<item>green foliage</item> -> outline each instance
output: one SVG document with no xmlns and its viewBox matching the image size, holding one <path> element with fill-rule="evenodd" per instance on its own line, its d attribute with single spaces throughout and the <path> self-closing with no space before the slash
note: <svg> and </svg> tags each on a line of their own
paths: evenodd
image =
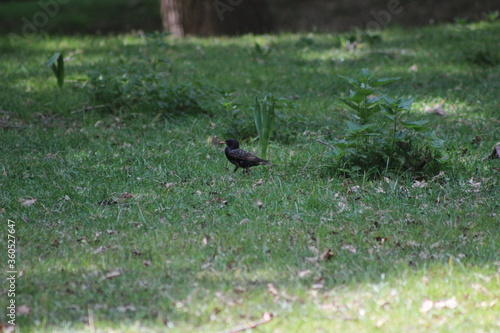
<svg viewBox="0 0 500 333">
<path fill-rule="evenodd" d="M 55 53 L 49 60 L 46 64 L 46 66 L 50 66 L 57 80 L 58 87 L 62 89 L 64 84 L 64 79 L 65 75 L 64 68 L 64 59 L 63 54 L 59 53 Z"/>
<path fill-rule="evenodd" d="M 254 121 L 259 137 L 261 144 L 261 149 L 262 158 L 266 158 L 267 154 L 267 150 L 270 137 L 273 131 L 276 117 L 275 110 L 275 98 L 271 96 L 268 101 L 268 95 L 262 101 L 262 105 L 256 97 L 255 101 L 254 110 Z"/>
<path fill-rule="evenodd" d="M 405 113 L 411 111 L 412 98 L 394 98 L 380 93 L 377 88 L 399 80 L 401 78 L 393 77 L 374 79 L 371 72 L 364 68 L 356 78 L 338 75 L 354 88 L 347 97 L 339 99 L 353 111 L 352 120 L 347 121 L 347 128 L 343 139 L 336 140 L 333 144 L 335 148 L 332 152 L 335 162 L 335 166 L 340 171 L 349 174 L 364 172 L 371 174 L 381 174 L 391 172 L 433 173 L 439 170 L 446 158 L 442 158 L 438 150 L 444 147 L 444 141 L 436 137 L 425 121 L 411 121 L 402 119 Z"/>
<path fill-rule="evenodd" d="M 494 67 L 500 64 L 500 52 L 497 50 L 485 49 L 487 50 L 478 50 L 472 53 L 466 54 L 466 59 L 469 63 L 483 67 Z"/>
<path fill-rule="evenodd" d="M 490 12 L 486 14 L 486 18 L 488 22 L 493 22 L 497 20 L 500 14 L 500 11 L 496 10 L 491 12 Z"/>
<path fill-rule="evenodd" d="M 110 109 L 115 110 L 138 108 L 142 110 L 155 112 L 162 111 L 169 113 L 195 113 L 207 111 L 202 105 L 201 99 L 205 96 L 208 89 L 192 83 L 174 84 L 167 79 L 164 74 L 150 73 L 146 74 L 140 73 L 135 73 L 124 68 L 121 74 L 111 73 L 104 74 L 96 73 L 91 76 L 90 83 L 91 91 L 94 96 L 96 103 L 108 105 Z"/>
</svg>

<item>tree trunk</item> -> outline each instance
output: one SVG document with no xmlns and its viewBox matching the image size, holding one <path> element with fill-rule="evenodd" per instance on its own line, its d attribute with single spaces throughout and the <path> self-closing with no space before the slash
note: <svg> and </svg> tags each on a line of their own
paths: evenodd
<svg viewBox="0 0 500 333">
<path fill-rule="evenodd" d="M 163 30 L 171 33 L 177 37 L 183 37 L 184 33 L 181 22 L 181 15 L 180 9 L 181 1 L 177 0 L 161 0 L 161 11 Z"/>
<path fill-rule="evenodd" d="M 175 36 L 183 36 L 187 34 L 206 36 L 207 35 L 238 35 L 248 33 L 260 34 L 270 32 L 273 27 L 271 14 L 266 0 L 161 0 L 161 6 L 163 23 L 163 27 L 166 32 L 170 32 Z"/>
</svg>

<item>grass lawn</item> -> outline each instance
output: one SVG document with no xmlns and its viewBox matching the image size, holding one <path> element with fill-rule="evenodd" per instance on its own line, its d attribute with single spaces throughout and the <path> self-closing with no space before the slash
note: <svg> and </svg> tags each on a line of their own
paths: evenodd
<svg viewBox="0 0 500 333">
<path fill-rule="evenodd" d="M 389 28 L 376 40 L 360 33 L 259 36 L 178 40 L 129 34 L 117 37 L 42 37 L 30 40 L 0 38 L 0 215 L 3 227 L 0 258 L 7 278 L 7 231 L 16 230 L 16 326 L 19 332 L 229 332 L 257 325 L 256 332 L 497 332 L 500 328 L 500 159 L 485 159 L 500 139 L 500 86 L 499 23 L 480 22 L 468 25 L 448 25 L 408 30 Z M 411 174 L 389 173 L 382 177 L 343 177 L 333 169 L 330 148 L 317 142 L 342 137 L 349 112 L 338 98 L 349 93 L 349 86 L 336 75 L 354 76 L 365 67 L 379 77 L 403 77 L 383 90 L 389 94 L 416 98 L 409 120 L 427 120 L 445 142 L 449 164 L 441 174 L 415 178 Z M 212 144 L 211 137 L 241 139 L 243 148 L 260 154 L 252 117 L 253 100 L 271 93 L 280 99 L 276 127 L 267 155 L 275 167 L 258 166 L 249 174 L 233 173 L 221 146 Z M 57 51 L 65 54 L 66 83 L 62 90 L 45 62 Z M 0 321 L 5 325 L 7 321 L 8 283 L 2 286 Z M 442 104 L 446 117 L 430 112 Z"/>
</svg>

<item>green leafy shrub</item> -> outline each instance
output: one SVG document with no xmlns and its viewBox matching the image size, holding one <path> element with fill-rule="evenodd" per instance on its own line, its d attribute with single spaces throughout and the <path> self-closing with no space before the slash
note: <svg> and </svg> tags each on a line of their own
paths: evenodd
<svg viewBox="0 0 500 333">
<path fill-rule="evenodd" d="M 98 74 L 91 76 L 90 81 L 90 88 L 96 103 L 108 105 L 111 110 L 119 110 L 135 108 L 145 111 L 164 111 L 168 113 L 194 113 L 207 111 L 202 105 L 202 99 L 206 96 L 209 89 L 191 83 L 177 84 L 168 81 L 164 74 L 150 73 L 144 74 L 123 70 L 121 74 L 116 75 L 116 73 Z"/>
<path fill-rule="evenodd" d="M 339 99 L 353 111 L 352 119 L 348 121 L 344 138 L 334 141 L 332 145 L 334 148 L 331 153 L 334 158 L 335 167 L 341 172 L 348 174 L 353 174 L 361 172 L 373 175 L 381 175 L 389 172 L 434 173 L 441 169 L 446 158 L 442 156 L 440 152 L 444 145 L 444 141 L 437 138 L 431 128 L 425 125 L 425 121 L 409 121 L 403 119 L 406 113 L 411 111 L 412 98 L 394 98 L 380 93 L 376 88 L 396 81 L 401 78 L 388 78 L 374 79 L 371 72 L 364 68 L 356 78 L 339 76 L 353 87 L 348 97 Z"/>
</svg>

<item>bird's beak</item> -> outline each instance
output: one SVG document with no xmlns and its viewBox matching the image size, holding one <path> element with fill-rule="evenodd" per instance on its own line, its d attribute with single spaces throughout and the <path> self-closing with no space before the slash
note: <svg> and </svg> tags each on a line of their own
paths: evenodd
<svg viewBox="0 0 500 333">
<path fill-rule="evenodd" d="M 217 143 L 222 144 L 226 144 L 226 142 L 224 141 L 220 141 Z"/>
</svg>

